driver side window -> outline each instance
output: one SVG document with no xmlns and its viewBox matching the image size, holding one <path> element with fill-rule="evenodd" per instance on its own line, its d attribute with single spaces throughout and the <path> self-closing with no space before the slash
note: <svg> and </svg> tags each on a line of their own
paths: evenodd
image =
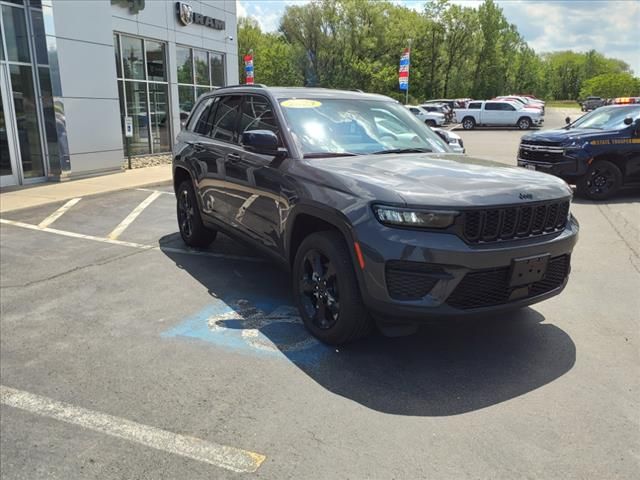
<svg viewBox="0 0 640 480">
<path fill-rule="evenodd" d="M 272 108 L 268 100 L 263 97 L 255 95 L 247 95 L 243 100 L 239 132 L 241 136 L 245 131 L 256 130 L 268 130 L 273 132 L 279 136 L 279 130 L 276 118 Z"/>
</svg>

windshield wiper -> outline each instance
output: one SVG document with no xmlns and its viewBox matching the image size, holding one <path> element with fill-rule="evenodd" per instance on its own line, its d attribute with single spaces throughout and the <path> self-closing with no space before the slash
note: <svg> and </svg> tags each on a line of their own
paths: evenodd
<svg viewBox="0 0 640 480">
<path fill-rule="evenodd" d="M 303 155 L 303 158 L 328 158 L 335 157 L 352 156 L 356 156 L 360 154 L 349 152 L 313 152 L 311 153 L 307 153 Z"/>
<path fill-rule="evenodd" d="M 393 154 L 414 153 L 430 153 L 434 152 L 430 149 L 424 148 L 400 148 L 396 149 L 390 149 L 374 152 L 371 154 Z"/>
</svg>

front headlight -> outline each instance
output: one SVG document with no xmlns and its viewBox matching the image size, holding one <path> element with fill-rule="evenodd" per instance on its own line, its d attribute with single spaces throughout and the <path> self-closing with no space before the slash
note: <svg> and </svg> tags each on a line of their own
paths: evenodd
<svg viewBox="0 0 640 480">
<path fill-rule="evenodd" d="M 459 212 L 455 211 L 435 210 L 425 210 L 407 209 L 377 205 L 373 207 L 376 216 L 379 221 L 386 225 L 411 227 L 426 228 L 446 228 L 453 224 Z"/>
</svg>

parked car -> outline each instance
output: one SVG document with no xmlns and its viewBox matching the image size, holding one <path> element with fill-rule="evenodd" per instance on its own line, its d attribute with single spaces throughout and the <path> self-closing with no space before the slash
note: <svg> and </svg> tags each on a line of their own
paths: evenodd
<svg viewBox="0 0 640 480">
<path fill-rule="evenodd" d="M 173 180 L 177 201 L 177 219 L 182 239 L 191 247 L 208 247 L 220 230 L 270 256 L 291 273 L 292 298 L 307 329 L 324 343 L 339 344 L 364 336 L 375 322 L 384 333 L 409 333 L 427 318 L 453 318 L 482 312 L 492 314 L 535 303 L 561 293 L 568 280 L 571 254 L 578 237 L 578 223 L 570 213 L 571 189 L 559 178 L 499 163 L 449 153 L 441 139 L 398 102 L 380 95 L 322 89 L 271 88 L 256 86 L 224 87 L 200 97 L 185 128 L 178 135 L 173 156 Z M 377 127 L 390 119 L 400 130 L 397 135 Z"/>
<path fill-rule="evenodd" d="M 600 97 L 591 96 L 580 103 L 582 111 L 587 112 L 585 111 L 590 111 L 605 105 L 605 100 Z"/>
<path fill-rule="evenodd" d="M 464 154 L 465 152 L 464 144 L 463 140 L 459 135 L 452 131 L 447 130 L 438 128 L 431 128 L 437 134 L 445 141 L 452 151 L 456 153 L 460 153 Z"/>
<path fill-rule="evenodd" d="M 473 129 L 477 126 L 516 126 L 522 130 L 526 130 L 534 126 L 541 126 L 545 120 L 543 114 L 539 109 L 535 109 L 519 105 L 512 102 L 501 100 L 496 101 L 471 101 L 466 109 L 455 109 L 455 118 L 460 122 L 465 130 L 469 130 Z"/>
<path fill-rule="evenodd" d="M 502 100 L 519 103 L 520 105 L 532 108 L 539 109 L 544 115 L 545 111 L 545 103 L 541 101 L 537 100 L 530 99 L 526 97 L 518 96 L 498 96 L 492 100 Z"/>
<path fill-rule="evenodd" d="M 437 112 L 431 112 L 424 109 L 418 106 L 411 106 L 407 105 L 406 107 L 419 119 L 429 126 L 431 127 L 440 126 L 444 125 L 445 121 L 445 115 L 441 113 Z"/>
<path fill-rule="evenodd" d="M 453 110 L 449 108 L 447 104 L 424 104 L 419 107 L 428 112 L 433 112 L 442 113 L 445 118 L 445 123 L 450 123 L 453 119 Z"/>
<path fill-rule="evenodd" d="M 517 160 L 519 166 L 559 176 L 568 182 L 576 184 L 578 194 L 591 199 L 600 200 L 609 198 L 616 193 L 624 186 L 640 185 L 640 105 L 619 106 L 604 106 L 583 116 L 573 123 L 569 123 L 562 129 L 537 132 L 522 137 Z"/>
</svg>

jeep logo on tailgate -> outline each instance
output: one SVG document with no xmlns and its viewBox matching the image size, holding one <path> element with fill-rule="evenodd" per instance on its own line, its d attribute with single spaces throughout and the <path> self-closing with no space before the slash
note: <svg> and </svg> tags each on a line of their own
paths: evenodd
<svg viewBox="0 0 640 480">
<path fill-rule="evenodd" d="M 523 200 L 531 200 L 533 199 L 533 195 L 529 193 L 520 193 L 519 196 L 520 199 Z"/>
</svg>

